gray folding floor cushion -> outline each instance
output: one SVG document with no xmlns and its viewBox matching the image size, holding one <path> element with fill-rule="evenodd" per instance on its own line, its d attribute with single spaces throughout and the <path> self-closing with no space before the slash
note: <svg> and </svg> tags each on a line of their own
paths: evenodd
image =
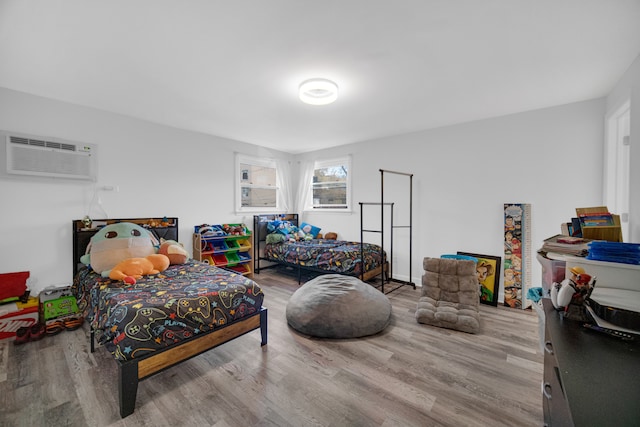
<svg viewBox="0 0 640 427">
<path fill-rule="evenodd" d="M 476 272 L 476 265 L 474 261 L 466 260 L 431 258 L 424 258 L 423 265 L 425 272 L 422 278 L 422 287 L 421 296 L 417 305 L 416 316 L 417 322 L 472 333 L 478 332 L 480 328 L 479 303 L 479 287 Z"/>
<path fill-rule="evenodd" d="M 354 277 L 333 274 L 319 276 L 307 282 L 294 292 L 286 307 L 286 316 L 288 324 L 294 329 L 301 333 L 312 336 L 327 338 L 354 338 L 376 334 L 384 329 L 389 323 L 391 315 L 391 304 L 387 297 L 378 290 Z"/>
</svg>

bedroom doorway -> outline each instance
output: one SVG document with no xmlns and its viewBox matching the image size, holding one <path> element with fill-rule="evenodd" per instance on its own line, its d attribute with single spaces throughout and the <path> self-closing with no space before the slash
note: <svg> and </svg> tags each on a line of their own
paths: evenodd
<svg viewBox="0 0 640 427">
<path fill-rule="evenodd" d="M 629 242 L 630 225 L 629 220 L 629 210 L 630 158 L 630 101 L 628 100 L 606 117 L 606 137 L 604 161 L 604 193 L 603 198 L 610 211 L 620 215 L 622 230 L 623 242 Z"/>
</svg>

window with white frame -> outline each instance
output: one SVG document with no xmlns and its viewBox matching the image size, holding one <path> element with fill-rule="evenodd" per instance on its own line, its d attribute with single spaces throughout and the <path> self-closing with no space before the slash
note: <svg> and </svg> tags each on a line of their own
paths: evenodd
<svg viewBox="0 0 640 427">
<path fill-rule="evenodd" d="M 328 209 L 345 211 L 351 209 L 350 196 L 350 172 L 351 166 L 350 157 L 345 157 L 337 159 L 320 161 L 315 161 L 310 191 L 311 205 L 313 210 Z"/>
<path fill-rule="evenodd" d="M 236 157 L 236 207 L 237 211 L 254 211 L 277 210 L 278 206 L 277 165 L 275 160 L 263 159 L 238 154 Z"/>
</svg>

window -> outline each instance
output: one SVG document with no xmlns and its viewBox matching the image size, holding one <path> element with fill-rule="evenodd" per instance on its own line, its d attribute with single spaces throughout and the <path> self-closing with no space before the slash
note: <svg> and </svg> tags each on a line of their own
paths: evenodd
<svg viewBox="0 0 640 427">
<path fill-rule="evenodd" d="M 242 155 L 236 155 L 237 190 L 236 193 L 237 196 L 236 207 L 238 211 L 262 211 L 267 210 L 272 211 L 277 209 L 278 205 L 277 169 L 275 160 L 265 160 Z"/>
<path fill-rule="evenodd" d="M 312 209 L 350 210 L 350 158 L 345 158 L 323 161 L 315 161 L 314 166 L 313 175 L 310 189 L 312 202 L 311 205 Z"/>
</svg>

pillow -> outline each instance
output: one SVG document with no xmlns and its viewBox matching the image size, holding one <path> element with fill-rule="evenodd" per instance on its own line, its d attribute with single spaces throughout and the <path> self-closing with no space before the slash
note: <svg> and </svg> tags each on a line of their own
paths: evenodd
<svg viewBox="0 0 640 427">
<path fill-rule="evenodd" d="M 268 244 L 272 244 L 284 242 L 287 239 L 285 235 L 278 233 L 271 233 L 273 234 L 268 234 L 266 237 L 266 243 Z"/>
<path fill-rule="evenodd" d="M 267 223 L 267 230 L 269 233 L 273 233 L 277 231 L 283 221 L 278 220 L 274 220 Z"/>
<path fill-rule="evenodd" d="M 158 253 L 164 255 L 168 257 L 171 265 L 180 264 L 185 264 L 188 259 L 188 253 L 181 244 L 173 240 L 162 240 Z"/>
<path fill-rule="evenodd" d="M 301 230 L 306 234 L 310 234 L 314 239 L 320 233 L 321 229 L 319 227 L 303 222 L 300 227 Z"/>
<path fill-rule="evenodd" d="M 279 233 L 285 235 L 290 235 L 294 234 L 298 229 L 293 223 L 289 221 L 284 221 L 277 220 L 267 223 L 267 230 L 271 233 Z"/>
</svg>

